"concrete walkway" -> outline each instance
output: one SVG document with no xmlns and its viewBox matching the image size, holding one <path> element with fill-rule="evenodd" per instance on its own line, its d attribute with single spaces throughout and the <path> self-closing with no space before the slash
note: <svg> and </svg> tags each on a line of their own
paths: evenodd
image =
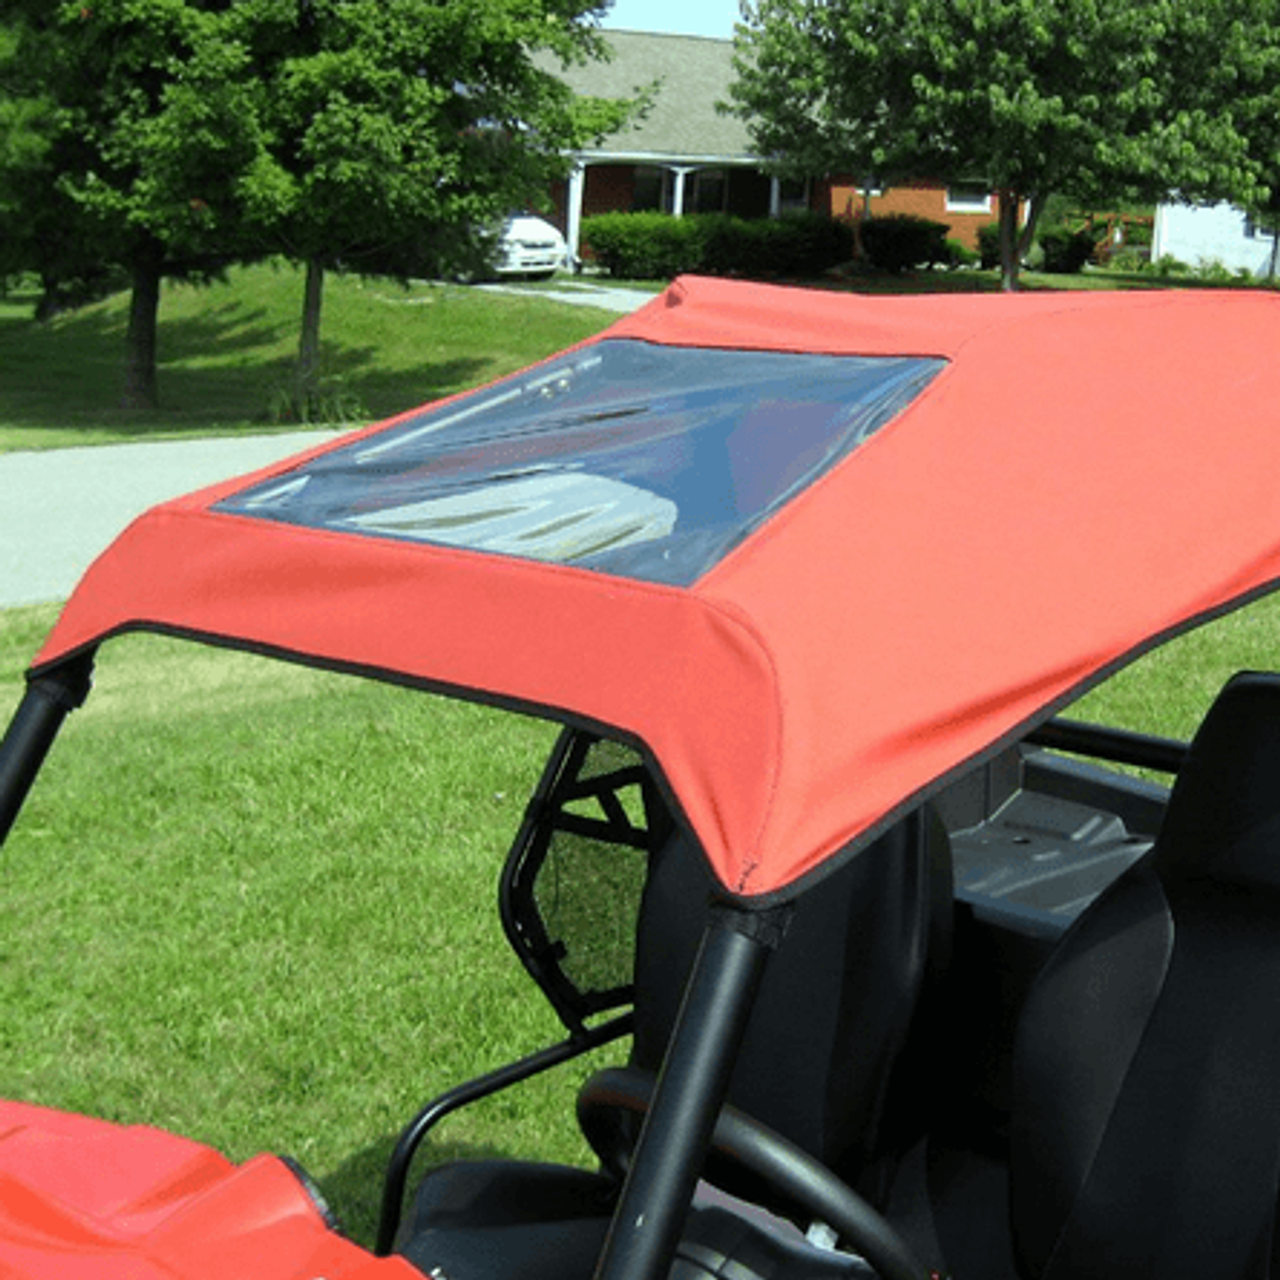
<svg viewBox="0 0 1280 1280">
<path fill-rule="evenodd" d="M 572 305 L 585 306 L 622 313 L 629 313 L 652 301 L 656 293 L 595 282 L 587 277 L 558 278 L 551 284 L 534 290 L 517 284 L 490 283 L 473 286 L 484 291 L 518 294 L 532 294 Z"/>
<path fill-rule="evenodd" d="M 0 454 L 0 608 L 65 599 L 93 559 L 140 513 L 160 501 L 266 465 L 334 435 L 330 430 L 175 442 L 145 443 Z M 537 295 L 568 303 L 627 313 L 652 300 L 655 294 L 574 279 L 552 288 L 537 288 Z M 514 284 L 478 286 L 489 290 L 518 293 L 535 291 Z"/>
<path fill-rule="evenodd" d="M 328 430 L 270 435 L 61 449 L 0 454 L 0 607 L 65 599 L 93 559 L 141 512 L 160 501 L 268 464 L 334 435 Z"/>
</svg>

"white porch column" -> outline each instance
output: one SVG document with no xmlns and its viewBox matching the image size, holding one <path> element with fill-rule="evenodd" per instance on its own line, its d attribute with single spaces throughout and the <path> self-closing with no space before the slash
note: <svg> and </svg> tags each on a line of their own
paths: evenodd
<svg viewBox="0 0 1280 1280">
<path fill-rule="evenodd" d="M 575 272 L 580 269 L 580 245 L 582 212 L 585 182 L 585 163 L 579 161 L 574 163 L 569 173 L 566 197 L 566 235 L 568 258 L 568 266 Z"/>
<path fill-rule="evenodd" d="M 672 166 L 672 171 L 675 176 L 672 210 L 673 216 L 678 217 L 683 216 L 684 208 L 684 202 L 685 180 L 687 175 L 696 171 L 693 167 Z"/>
<path fill-rule="evenodd" d="M 769 217 L 777 219 L 781 213 L 781 180 L 776 176 L 770 176 Z"/>
</svg>

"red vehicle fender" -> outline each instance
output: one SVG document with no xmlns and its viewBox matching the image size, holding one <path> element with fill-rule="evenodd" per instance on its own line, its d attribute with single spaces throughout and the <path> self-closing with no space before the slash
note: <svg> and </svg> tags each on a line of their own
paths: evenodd
<svg viewBox="0 0 1280 1280">
<path fill-rule="evenodd" d="M 201 1144 L 148 1127 L 119 1125 L 20 1103 L 0 1102 L 0 1279 L 11 1280 L 227 1280 L 421 1280 L 421 1274 L 402 1258 L 378 1259 L 331 1228 L 303 1184 L 284 1160 L 262 1154 L 239 1166 Z"/>
</svg>

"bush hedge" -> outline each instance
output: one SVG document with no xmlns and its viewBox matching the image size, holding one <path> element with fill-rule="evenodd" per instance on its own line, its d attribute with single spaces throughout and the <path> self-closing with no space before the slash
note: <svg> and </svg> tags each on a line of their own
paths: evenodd
<svg viewBox="0 0 1280 1280">
<path fill-rule="evenodd" d="M 1043 269 L 1046 273 L 1063 274 L 1074 274 L 1080 272 L 1092 256 L 1096 247 L 1094 237 L 1087 231 L 1073 232 L 1063 226 L 1043 231 L 1039 237 L 1039 243 L 1044 256 Z"/>
<path fill-rule="evenodd" d="M 703 256 L 703 239 L 697 221 L 691 218 L 675 218 L 659 213 L 611 213 L 584 219 L 582 236 L 583 244 L 612 277 L 622 279 L 662 279 L 696 269 Z"/>
<path fill-rule="evenodd" d="M 611 277 L 622 279 L 667 279 L 682 272 L 756 277 L 820 275 L 852 257 L 852 229 L 849 224 L 816 214 L 789 215 L 781 218 L 749 220 L 722 214 L 689 215 L 679 218 L 657 213 L 605 213 L 584 220 L 582 242 Z"/>
<path fill-rule="evenodd" d="M 861 229 L 861 242 L 871 266 L 878 270 L 896 273 L 915 267 L 949 263 L 949 257 L 946 245 L 948 227 L 944 224 L 912 215 L 890 215 L 864 220 Z"/>
<path fill-rule="evenodd" d="M 975 267 L 981 264 L 980 253 L 953 238 L 948 238 L 945 243 L 946 256 L 948 265 L 954 268 Z"/>
<path fill-rule="evenodd" d="M 979 228 L 978 235 L 980 266 L 985 270 L 998 269 L 1001 265 L 1000 227 L 998 222 L 992 222 Z"/>
</svg>

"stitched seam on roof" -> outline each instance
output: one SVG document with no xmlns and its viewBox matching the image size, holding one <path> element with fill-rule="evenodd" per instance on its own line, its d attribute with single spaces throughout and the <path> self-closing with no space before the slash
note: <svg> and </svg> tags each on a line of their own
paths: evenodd
<svg viewBox="0 0 1280 1280">
<path fill-rule="evenodd" d="M 778 690 L 778 669 L 772 651 L 746 613 L 733 604 L 706 597 L 693 586 L 680 587 L 604 574 L 588 569 L 436 544 L 403 543 L 392 540 L 377 540 L 378 554 L 442 557 L 459 564 L 498 560 L 514 568 L 517 572 L 560 577 L 570 576 L 579 581 L 607 585 L 607 589 L 683 602 L 717 617 L 745 638 L 751 650 L 760 655 L 771 677 L 771 727 L 774 740 L 767 769 L 762 815 L 746 849 L 733 851 L 744 863 L 735 892 L 740 892 L 759 864 L 759 850 L 777 792 L 780 768 L 778 744 L 783 732 L 782 706 Z M 305 540 L 315 538 L 338 541 L 342 546 L 353 547 L 352 535 L 339 531 L 267 521 L 254 516 L 199 507 L 163 505 L 137 518 L 135 526 L 156 519 L 190 521 L 234 521 L 260 531 L 270 530 L 282 537 Z M 122 618 L 101 635 L 101 639 L 132 628 L 185 630 L 179 625 L 129 616 Z M 62 654 L 41 664 L 41 669 L 62 661 L 66 655 Z M 224 640 L 234 643 L 238 638 L 228 633 Z"/>
<path fill-rule="evenodd" d="M 772 650 L 747 613 L 735 604 L 698 594 L 700 603 L 746 637 L 765 662 L 770 675 L 771 718 L 773 734 L 762 812 L 759 825 L 752 838 L 750 848 L 743 851 L 741 869 L 733 889 L 735 893 L 748 894 L 747 885 L 760 863 L 760 847 L 774 807 L 780 777 L 781 744 L 785 728 L 778 667 Z"/>
</svg>

